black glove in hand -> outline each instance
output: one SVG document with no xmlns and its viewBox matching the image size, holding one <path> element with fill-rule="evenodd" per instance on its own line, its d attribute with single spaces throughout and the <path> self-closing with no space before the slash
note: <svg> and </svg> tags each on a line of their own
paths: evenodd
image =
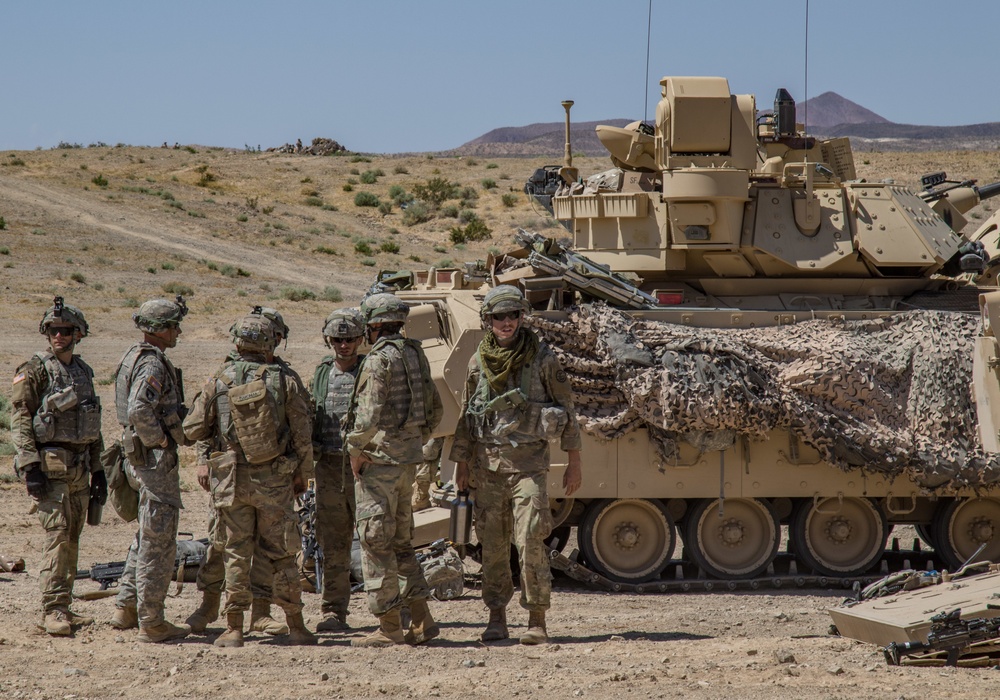
<svg viewBox="0 0 1000 700">
<path fill-rule="evenodd" d="M 102 505 L 106 504 L 108 496 L 108 486 L 105 471 L 92 472 L 91 478 L 90 493 L 91 498 L 96 498 Z"/>
<path fill-rule="evenodd" d="M 46 495 L 48 488 L 48 480 L 46 475 L 40 467 L 34 467 L 25 473 L 25 481 L 28 495 L 37 499 L 41 499 Z"/>
</svg>

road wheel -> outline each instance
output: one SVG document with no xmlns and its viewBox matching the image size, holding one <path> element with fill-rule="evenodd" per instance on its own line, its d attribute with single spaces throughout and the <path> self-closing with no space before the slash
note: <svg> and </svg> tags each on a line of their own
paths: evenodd
<svg viewBox="0 0 1000 700">
<path fill-rule="evenodd" d="M 767 501 L 755 499 L 727 498 L 721 505 L 718 499 L 699 500 L 686 518 L 685 547 L 693 561 L 710 576 L 725 579 L 751 578 L 764 572 L 777 554 L 780 538 L 780 524 L 772 506 Z"/>
<path fill-rule="evenodd" d="M 865 573 L 882 557 L 889 531 L 885 515 L 872 500 L 861 498 L 824 498 L 817 500 L 806 500 L 801 502 L 793 515 L 790 534 L 794 550 L 800 561 L 817 573 L 833 576 L 856 576 Z"/>
<path fill-rule="evenodd" d="M 951 571 L 955 571 L 967 560 L 972 557 L 982 544 L 987 545 L 975 561 L 1000 561 L 1000 500 L 989 498 L 974 497 L 965 499 L 957 499 L 942 503 L 935 512 L 932 533 L 937 551 L 946 567 Z"/>
<path fill-rule="evenodd" d="M 579 542 L 587 562 L 600 573 L 617 582 L 639 583 L 656 579 L 668 564 L 676 544 L 676 533 L 673 521 L 664 503 L 658 500 L 636 499 L 603 499 L 591 503 L 586 510 L 579 532 Z"/>
</svg>

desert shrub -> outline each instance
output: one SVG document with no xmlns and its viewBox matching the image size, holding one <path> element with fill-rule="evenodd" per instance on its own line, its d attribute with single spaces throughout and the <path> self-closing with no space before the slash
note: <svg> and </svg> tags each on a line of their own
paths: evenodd
<svg viewBox="0 0 1000 700">
<path fill-rule="evenodd" d="M 249 217 L 245 214 L 241 214 L 237 216 L 237 221 L 240 222 L 247 222 Z"/>
<path fill-rule="evenodd" d="M 360 264 L 364 266 L 370 267 L 374 267 L 377 263 L 376 259 L 369 257 L 367 257 L 360 260 Z"/>
<path fill-rule="evenodd" d="M 483 190 L 487 190 L 494 189 L 498 186 L 495 180 L 491 178 L 485 178 L 480 181 L 480 184 Z"/>
<path fill-rule="evenodd" d="M 80 284 L 85 284 L 86 280 L 85 276 L 79 272 L 75 272 L 70 275 L 70 279 Z"/>
<path fill-rule="evenodd" d="M 404 225 L 411 226 L 428 221 L 431 217 L 430 211 L 427 205 L 422 202 L 413 202 L 404 209 L 402 217 L 402 221 Z"/>
<path fill-rule="evenodd" d="M 322 210 L 327 211 L 338 211 L 338 209 L 335 205 L 331 204 L 323 204 L 321 208 Z"/>
<path fill-rule="evenodd" d="M 380 248 L 381 252 L 392 253 L 394 254 L 399 253 L 400 248 L 399 244 L 393 241 L 386 241 L 381 243 Z"/>
<path fill-rule="evenodd" d="M 273 206 L 269 206 L 261 209 L 262 213 L 266 215 L 270 215 L 274 211 L 275 207 Z"/>
<path fill-rule="evenodd" d="M 320 207 L 323 205 L 323 201 L 320 197 L 316 196 L 310 196 L 305 199 L 304 203 L 308 206 L 313 206 Z"/>
<path fill-rule="evenodd" d="M 0 255 L 4 255 L 5 256 L 10 255 L 10 250 L 8 247 L 4 246 L 0 246 Z"/>
<path fill-rule="evenodd" d="M 108 185 L 108 181 L 102 174 L 98 174 L 90 180 L 95 185 L 99 187 L 106 188 Z"/>
<path fill-rule="evenodd" d="M 305 288 L 283 287 L 281 290 L 281 297 L 289 301 L 296 302 L 307 300 L 312 300 L 316 299 L 316 294 L 310 290 Z"/>
<path fill-rule="evenodd" d="M 468 222 L 465 227 L 461 227 L 457 226 L 450 229 L 449 236 L 452 242 L 458 244 L 467 242 L 478 241 L 492 238 L 492 230 L 480 219 L 477 217 Z"/>
<path fill-rule="evenodd" d="M 185 296 L 193 296 L 194 292 L 193 288 L 185 284 L 178 282 L 170 282 L 161 286 L 163 291 L 168 294 L 179 294 Z"/>
<path fill-rule="evenodd" d="M 435 267 L 440 268 L 448 268 L 453 267 L 454 264 L 452 258 L 443 258 L 435 263 Z"/>
<path fill-rule="evenodd" d="M 378 181 L 378 176 L 375 171 L 371 170 L 367 170 L 360 174 L 359 178 L 361 183 L 366 184 L 374 184 Z"/>
<path fill-rule="evenodd" d="M 439 244 L 435 244 L 433 247 L 433 251 L 440 253 L 444 253 L 448 251 L 448 248 L 444 246 Z"/>
<path fill-rule="evenodd" d="M 274 229 L 283 231 L 288 230 L 288 225 L 282 222 L 275 222 L 274 221 L 273 226 Z"/>
<path fill-rule="evenodd" d="M 494 163 L 491 162 L 486 165 L 486 169 L 496 169 L 499 167 L 498 164 Z"/>
<path fill-rule="evenodd" d="M 129 308 L 135 308 L 140 305 L 139 301 L 134 297 L 126 297 L 122 302 L 124 307 Z"/>
<path fill-rule="evenodd" d="M 185 145 L 184 150 L 192 154 L 197 154 L 198 152 L 197 150 L 190 146 L 186 146 Z"/>
<path fill-rule="evenodd" d="M 473 186 L 467 186 L 462 188 L 458 194 L 458 198 L 462 200 L 469 201 L 473 201 L 479 199 L 479 194 Z"/>
<path fill-rule="evenodd" d="M 304 184 L 313 182 L 312 178 L 308 176 L 306 176 L 300 180 L 300 183 Z"/>
<path fill-rule="evenodd" d="M 343 192 L 352 192 L 354 188 L 352 183 L 348 182 L 349 183 L 345 183 L 342 187 Z"/>
<path fill-rule="evenodd" d="M 392 204 L 389 202 L 381 202 L 378 207 L 379 212 L 384 215 L 389 215 L 392 211 Z"/>
<path fill-rule="evenodd" d="M 441 216 L 451 218 L 457 218 L 459 215 L 459 210 L 457 206 L 451 205 L 443 207 L 440 211 Z"/>
<path fill-rule="evenodd" d="M 442 177 L 435 177 L 430 179 L 425 183 L 418 183 L 413 186 L 413 192 L 416 198 L 428 203 L 438 208 L 445 201 L 449 199 L 454 199 L 458 197 L 459 186 Z"/>
<path fill-rule="evenodd" d="M 423 261 L 421 257 L 417 255 L 413 254 L 412 254 L 408 256 L 408 260 L 419 263 Z"/>
<path fill-rule="evenodd" d="M 369 192 L 360 192 L 355 195 L 354 202 L 355 205 L 361 207 L 377 207 L 381 204 L 379 197 L 373 193 Z"/>
<path fill-rule="evenodd" d="M 518 199 L 516 193 L 506 193 L 501 196 L 501 201 L 504 207 L 511 208 L 517 205 Z"/>
<path fill-rule="evenodd" d="M 343 300 L 343 295 L 340 289 L 334 286 L 326 286 L 320 296 L 320 300 L 328 302 L 339 302 Z"/>
<path fill-rule="evenodd" d="M 339 255 L 338 251 L 334 248 L 325 246 L 319 246 L 314 249 L 313 253 L 314 252 L 329 255 L 335 256 Z"/>
<path fill-rule="evenodd" d="M 156 274 L 157 272 L 156 268 L 154 266 L 150 266 L 146 268 L 146 271 L 150 274 Z"/>
<path fill-rule="evenodd" d="M 370 163 L 371 159 L 367 157 L 359 155 L 353 155 L 350 160 L 351 163 L 357 163 L 361 162 L 366 163 Z"/>
<path fill-rule="evenodd" d="M 396 202 L 400 198 L 406 195 L 405 187 L 395 184 L 389 187 L 388 193 L 388 197 Z"/>
<path fill-rule="evenodd" d="M 355 243 L 354 248 L 356 253 L 364 255 L 369 256 L 373 254 L 373 250 L 369 241 L 365 240 L 360 240 Z"/>
<path fill-rule="evenodd" d="M 394 166 L 393 172 L 396 174 L 404 174 L 404 175 L 409 173 L 408 169 L 404 166 L 400 165 Z"/>
<path fill-rule="evenodd" d="M 0 230 L 6 230 L 7 228 L 7 223 L 4 217 L 0 216 Z"/>
<path fill-rule="evenodd" d="M 465 162 L 466 165 L 471 167 L 474 166 L 478 165 L 478 161 L 476 159 L 472 158 L 467 158 Z"/>
<path fill-rule="evenodd" d="M 464 224 L 469 223 L 480 218 L 478 216 L 474 211 L 466 209 L 466 210 L 461 211 L 458 217 L 459 221 Z"/>
</svg>

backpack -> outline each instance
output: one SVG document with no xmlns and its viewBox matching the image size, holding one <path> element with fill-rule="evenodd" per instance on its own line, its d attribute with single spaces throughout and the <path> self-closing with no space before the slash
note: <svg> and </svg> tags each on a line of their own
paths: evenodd
<svg viewBox="0 0 1000 700">
<path fill-rule="evenodd" d="M 278 407 L 284 404 L 284 373 L 278 368 L 277 387 L 265 378 L 269 366 L 261 364 L 250 376 L 250 381 L 246 381 L 249 367 L 246 363 L 236 363 L 236 379 L 223 376 L 219 379 L 228 386 L 230 417 L 235 437 L 248 463 L 255 465 L 268 463 L 285 453 L 288 441 L 286 435 L 282 435 L 283 411 Z"/>
</svg>

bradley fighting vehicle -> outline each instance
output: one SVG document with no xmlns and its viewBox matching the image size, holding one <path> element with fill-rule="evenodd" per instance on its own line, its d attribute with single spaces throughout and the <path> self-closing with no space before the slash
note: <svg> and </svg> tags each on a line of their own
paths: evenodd
<svg viewBox="0 0 1000 700">
<path fill-rule="evenodd" d="M 999 352 L 991 327 L 1000 329 L 1000 293 L 980 308 L 980 292 L 997 279 L 996 215 L 972 236 L 963 237 L 964 215 L 984 198 L 1000 194 L 1000 186 L 950 181 L 943 172 L 924 177 L 922 191 L 889 182 L 858 181 L 848 139 L 818 140 L 802 133 L 789 93 L 779 90 L 773 114 L 758 114 L 752 95 L 732 95 L 724 77 L 665 77 L 654 123 L 596 127 L 614 168 L 585 179 L 573 168 L 569 140 L 570 102 L 566 102 L 566 154 L 550 209 L 565 228 L 562 241 L 521 233 L 522 250 L 463 267 L 381 275 L 382 283 L 413 305 L 406 334 L 423 341 L 447 409 L 440 433 L 450 435 L 458 418 L 467 365 L 483 333 L 478 310 L 486 289 L 498 283 L 518 284 L 536 309 L 529 322 L 556 349 L 578 392 L 584 437 L 582 488 L 570 499 L 560 498 L 564 455 L 553 442 L 550 493 L 556 525 L 575 526 L 586 564 L 613 581 L 636 583 L 659 579 L 682 536 L 685 559 L 709 578 L 736 580 L 760 577 L 776 558 L 783 524 L 800 572 L 840 579 L 878 570 L 892 524 L 912 524 L 935 551 L 937 566 L 956 568 L 972 555 L 1000 561 L 1000 467 L 995 461 L 1000 421 Z M 980 440 L 970 388 L 974 353 L 979 388 Z M 670 393 L 686 381 L 702 384 L 680 397 Z M 712 421 L 691 418 L 717 400 Z M 884 436 L 895 429 L 904 437 L 902 446 Z M 886 358 L 892 370 L 869 371 Z M 734 393 L 721 382 L 742 383 Z"/>
</svg>

